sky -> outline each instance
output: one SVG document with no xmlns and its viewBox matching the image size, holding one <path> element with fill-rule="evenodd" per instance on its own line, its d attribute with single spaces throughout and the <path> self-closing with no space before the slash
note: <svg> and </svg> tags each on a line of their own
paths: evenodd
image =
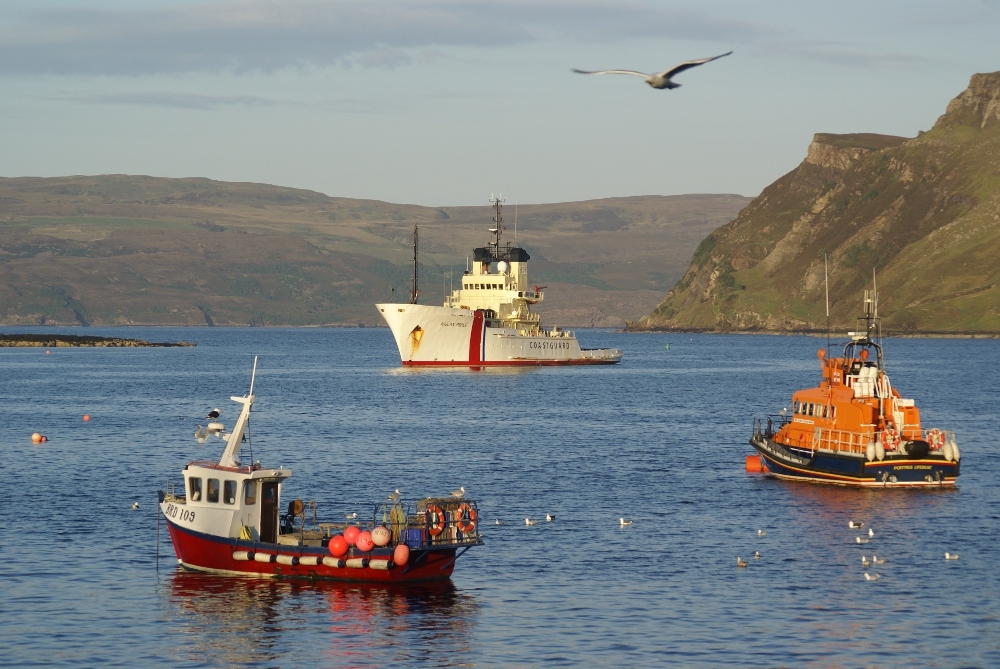
<svg viewBox="0 0 1000 669">
<path fill-rule="evenodd" d="M 866 1 L 417 0 L 0 0 L 0 177 L 117 173 L 259 182 L 316 190 L 330 195 L 436 206 L 485 204 L 493 192 L 520 203 L 562 202 L 622 196 L 728 192 L 752 196 L 801 162 L 814 132 L 872 132 L 908 136 L 929 128 L 975 72 L 1000 71 L 1000 0 Z M 729 52 L 734 54 L 680 74 L 676 90 L 653 90 L 638 77 L 574 75 L 571 68 L 661 71 L 683 61 Z"/>
</svg>

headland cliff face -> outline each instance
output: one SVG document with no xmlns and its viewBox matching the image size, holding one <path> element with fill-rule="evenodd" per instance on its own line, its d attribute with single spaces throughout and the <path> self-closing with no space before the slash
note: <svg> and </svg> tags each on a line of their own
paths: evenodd
<svg viewBox="0 0 1000 669">
<path fill-rule="evenodd" d="M 686 274 L 651 314 L 628 326 L 634 330 L 789 331 L 819 330 L 826 327 L 824 261 L 829 275 L 831 322 L 836 327 L 849 327 L 860 310 L 862 289 L 871 287 L 874 269 L 880 296 L 879 309 L 889 331 L 900 333 L 1000 333 L 1000 72 L 974 75 L 968 88 L 953 100 L 931 130 L 911 139 L 873 134 L 816 134 L 803 163 L 768 187 L 730 222 L 711 233 L 698 247 Z"/>
</svg>

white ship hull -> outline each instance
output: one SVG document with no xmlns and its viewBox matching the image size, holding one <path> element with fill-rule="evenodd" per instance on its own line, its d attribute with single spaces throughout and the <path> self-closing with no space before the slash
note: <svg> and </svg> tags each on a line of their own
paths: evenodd
<svg viewBox="0 0 1000 669">
<path fill-rule="evenodd" d="M 406 303 L 388 303 L 376 305 L 393 333 L 404 366 L 494 366 L 612 364 L 621 361 L 622 351 L 618 349 L 581 349 L 574 333 L 557 329 L 531 335 L 528 330 L 505 326 L 502 320 L 485 318 L 484 311 L 440 306 L 418 305 Z"/>
</svg>

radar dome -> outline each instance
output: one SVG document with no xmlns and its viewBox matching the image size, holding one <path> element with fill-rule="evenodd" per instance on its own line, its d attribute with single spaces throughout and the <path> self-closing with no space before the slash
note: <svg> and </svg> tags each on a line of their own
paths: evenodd
<svg viewBox="0 0 1000 669">
<path fill-rule="evenodd" d="M 500 261 L 497 267 L 500 274 L 506 274 L 508 270 L 509 266 L 506 261 Z"/>
</svg>

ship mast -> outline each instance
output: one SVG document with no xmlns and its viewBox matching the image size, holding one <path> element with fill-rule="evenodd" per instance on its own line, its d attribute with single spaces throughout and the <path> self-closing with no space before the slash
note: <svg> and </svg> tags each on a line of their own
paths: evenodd
<svg viewBox="0 0 1000 669">
<path fill-rule="evenodd" d="M 418 229 L 417 225 L 414 225 L 413 238 L 413 271 L 412 286 L 410 294 L 410 304 L 417 304 L 419 292 L 418 283 Z"/>
</svg>

